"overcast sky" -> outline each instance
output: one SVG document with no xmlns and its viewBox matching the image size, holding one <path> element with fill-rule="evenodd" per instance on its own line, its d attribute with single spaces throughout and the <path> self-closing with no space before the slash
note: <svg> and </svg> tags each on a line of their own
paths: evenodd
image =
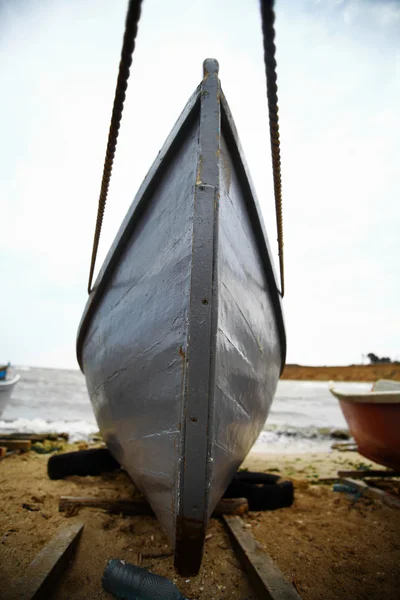
<svg viewBox="0 0 400 600">
<path fill-rule="evenodd" d="M 278 78 L 282 149 L 286 278 L 285 312 L 288 344 L 288 361 L 309 364 L 344 364 L 361 361 L 361 353 L 373 352 L 400 359 L 400 7 L 398 0 L 280 0 L 276 1 Z M 39 366 L 76 367 L 75 336 L 84 305 L 97 202 L 127 5 L 123 0 L 0 0 L 0 200 L 0 361 Z M 232 110 L 260 202 L 277 266 L 276 235 L 260 20 L 257 0 L 146 0 L 144 4 L 97 263 L 98 270 L 133 197 L 192 91 L 201 79 L 203 58 L 218 58 L 222 85 Z"/>
</svg>

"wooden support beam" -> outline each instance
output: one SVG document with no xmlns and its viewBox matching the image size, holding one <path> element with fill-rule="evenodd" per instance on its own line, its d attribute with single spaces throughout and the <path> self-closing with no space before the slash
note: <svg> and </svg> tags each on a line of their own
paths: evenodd
<svg viewBox="0 0 400 600">
<path fill-rule="evenodd" d="M 357 452 L 358 448 L 356 444 L 352 442 L 340 442 L 336 443 L 333 443 L 331 447 L 332 449 L 340 451 L 353 451 Z"/>
<path fill-rule="evenodd" d="M 29 440 L 33 442 L 37 441 L 40 442 L 47 440 L 54 441 L 61 439 L 68 441 L 69 437 L 69 433 L 18 433 L 1 433 L 0 435 L 1 439 L 8 440 Z"/>
<path fill-rule="evenodd" d="M 400 477 L 400 471 L 388 470 L 373 470 L 362 469 L 358 470 L 348 470 L 338 471 L 338 477 L 349 477 L 354 479 L 377 478 Z"/>
<path fill-rule="evenodd" d="M 75 513 L 76 510 L 83 507 L 98 508 L 113 514 L 134 515 L 155 515 L 147 501 L 143 498 L 122 500 L 112 500 L 104 498 L 88 497 L 79 497 L 61 496 L 59 503 L 59 512 L 70 512 Z M 230 499 L 224 498 L 217 504 L 212 516 L 216 518 L 226 514 L 241 515 L 248 512 L 248 504 L 247 499 L 241 498 Z"/>
<path fill-rule="evenodd" d="M 23 452 L 26 452 L 30 450 L 32 442 L 30 440 L 24 439 L 17 440 L 5 439 L 1 438 L 0 441 L 0 446 L 5 447 L 9 450 L 19 450 Z"/>
<path fill-rule="evenodd" d="M 7 452 L 7 448 L 3 446 L 0 446 L 0 458 L 1 458 L 5 457 Z"/>
<path fill-rule="evenodd" d="M 383 490 L 367 485 L 365 482 L 356 480 L 349 478 L 343 478 L 339 479 L 340 483 L 350 486 L 360 492 L 362 496 L 369 497 L 369 498 L 379 500 L 383 503 L 392 508 L 400 508 L 400 499 L 399 499 Z"/>
<path fill-rule="evenodd" d="M 302 600 L 293 585 L 286 580 L 272 560 L 260 546 L 250 531 L 246 528 L 243 520 L 237 516 L 223 516 L 223 519 L 231 535 L 238 557 L 247 573 L 250 580 L 260 600 Z"/>
<path fill-rule="evenodd" d="M 215 508 L 212 514 L 212 518 L 216 518 L 220 517 L 224 515 L 235 515 L 239 516 L 248 513 L 249 509 L 248 502 L 246 498 L 222 498 L 218 503 Z"/>
<path fill-rule="evenodd" d="M 75 523 L 67 527 L 63 526 L 57 533 L 53 539 L 45 546 L 28 567 L 24 575 L 10 591 L 5 595 L 5 600 L 32 600 L 47 599 L 53 597 L 54 590 L 61 573 L 67 567 L 73 551 L 77 543 L 83 528 L 83 523 Z"/>
</svg>

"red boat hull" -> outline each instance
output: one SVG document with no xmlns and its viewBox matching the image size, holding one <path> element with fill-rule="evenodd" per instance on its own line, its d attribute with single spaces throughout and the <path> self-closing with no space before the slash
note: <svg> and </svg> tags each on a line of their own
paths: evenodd
<svg viewBox="0 0 400 600">
<path fill-rule="evenodd" d="M 352 435 L 357 443 L 360 454 L 377 463 L 396 470 L 400 470 L 400 403 L 372 403 L 354 402 L 340 399 L 340 405 Z"/>
</svg>

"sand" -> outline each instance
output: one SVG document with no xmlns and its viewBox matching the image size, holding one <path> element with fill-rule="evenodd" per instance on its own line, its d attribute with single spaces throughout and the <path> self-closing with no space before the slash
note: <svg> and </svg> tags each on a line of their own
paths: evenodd
<svg viewBox="0 0 400 600">
<path fill-rule="evenodd" d="M 155 518 L 113 516 L 96 509 L 84 508 L 77 515 L 68 517 L 57 511 L 60 495 L 87 495 L 126 498 L 138 493 L 133 484 L 123 472 L 95 477 L 73 477 L 60 481 L 50 481 L 45 473 L 48 456 L 32 453 L 10 457 L 0 462 L 0 590 L 5 590 L 24 573 L 26 567 L 62 524 L 83 521 L 85 526 L 76 554 L 51 597 L 57 600 L 111 598 L 101 589 L 101 575 L 109 558 L 121 558 L 148 568 L 175 581 L 185 597 L 209 600 L 229 599 L 252 600 L 256 598 L 236 557 L 224 528 L 218 520 L 212 520 L 209 527 L 202 569 L 197 577 L 184 579 L 176 576 L 170 547 Z M 264 513 L 249 513 L 245 519 L 254 535 L 305 600 L 329 600 L 346 598 L 371 600 L 383 598 L 392 600 L 399 599 L 400 575 L 398 565 L 400 554 L 400 511 L 384 507 L 380 503 L 361 499 L 352 505 L 346 497 L 332 491 L 332 486 L 317 483 L 320 477 L 333 477 L 339 468 L 355 469 L 359 464 L 374 465 L 354 452 L 333 452 L 323 454 L 283 455 L 251 454 L 244 463 L 244 468 L 269 472 L 279 472 L 283 477 L 293 479 L 295 486 L 295 502 L 292 507 Z M 153 554 L 166 554 L 158 558 Z"/>
</svg>

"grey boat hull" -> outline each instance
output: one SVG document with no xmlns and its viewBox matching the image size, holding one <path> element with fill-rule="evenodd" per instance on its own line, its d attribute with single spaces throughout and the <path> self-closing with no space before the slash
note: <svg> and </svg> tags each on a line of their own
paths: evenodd
<svg viewBox="0 0 400 600">
<path fill-rule="evenodd" d="M 12 379 L 0 381 L 0 417 L 1 417 L 11 397 L 15 387 L 18 382 L 20 378 L 20 375 L 15 375 Z"/>
<path fill-rule="evenodd" d="M 263 224 L 229 109 L 220 87 L 216 60 L 205 62 L 205 78 L 188 103 L 142 185 L 116 237 L 89 298 L 78 333 L 77 351 L 99 427 L 111 452 L 145 494 L 175 549 L 175 565 L 182 574 L 195 574 L 200 567 L 206 524 L 215 506 L 257 438 L 265 422 L 285 359 L 286 343 L 280 301 Z"/>
</svg>

